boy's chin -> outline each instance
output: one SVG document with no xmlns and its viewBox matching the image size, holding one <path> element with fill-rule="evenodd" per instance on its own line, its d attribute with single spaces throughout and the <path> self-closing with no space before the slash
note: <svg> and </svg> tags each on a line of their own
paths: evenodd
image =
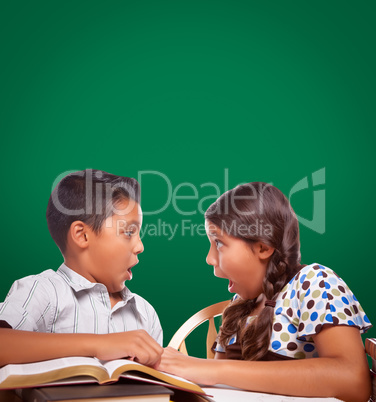
<svg viewBox="0 0 376 402">
<path fill-rule="evenodd" d="M 124 288 L 123 286 L 123 289 L 112 292 L 109 292 L 110 299 L 112 299 L 116 301 L 121 301 L 122 299 L 121 293 Z"/>
<path fill-rule="evenodd" d="M 112 294 L 116 294 L 120 293 L 124 290 L 126 286 L 125 281 L 117 286 L 107 287 L 108 292 L 112 295 Z"/>
</svg>

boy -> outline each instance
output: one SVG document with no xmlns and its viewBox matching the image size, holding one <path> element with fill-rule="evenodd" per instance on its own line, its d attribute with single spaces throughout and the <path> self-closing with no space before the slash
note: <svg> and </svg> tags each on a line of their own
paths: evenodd
<svg viewBox="0 0 376 402">
<path fill-rule="evenodd" d="M 100 171 L 88 170 L 72 173 L 63 178 L 53 191 L 49 200 L 46 213 L 49 232 L 64 257 L 64 262 L 57 271 L 48 270 L 19 280 L 14 283 L 4 302 L 0 304 L 0 366 L 12 363 L 25 363 L 69 356 L 91 356 L 106 360 L 127 357 L 147 365 L 154 366 L 159 362 L 162 352 L 162 331 L 158 317 L 152 306 L 139 296 L 130 292 L 123 283 L 132 278 L 132 267 L 138 263 L 138 254 L 144 251 L 139 234 L 142 222 L 139 185 L 135 179 L 117 176 Z"/>
</svg>

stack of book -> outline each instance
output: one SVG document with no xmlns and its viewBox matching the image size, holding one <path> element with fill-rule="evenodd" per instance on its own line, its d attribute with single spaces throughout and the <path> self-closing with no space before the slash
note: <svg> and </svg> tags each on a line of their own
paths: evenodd
<svg viewBox="0 0 376 402">
<path fill-rule="evenodd" d="M 366 353 L 371 357 L 372 361 L 372 367 L 371 371 L 372 379 L 372 401 L 376 401 L 376 338 L 366 338 L 365 343 Z"/>
<path fill-rule="evenodd" d="M 66 402 L 83 400 L 92 402 L 97 401 L 105 401 L 128 402 L 132 401 L 143 402 L 169 402 L 174 392 L 163 386 L 147 384 L 117 384 L 98 386 L 100 385 L 87 384 L 85 385 L 78 385 L 35 388 L 29 388 L 16 391 L 16 395 L 18 395 L 22 401 L 29 402 Z"/>
<path fill-rule="evenodd" d="M 85 399 L 85 401 L 128 401 L 132 400 L 160 402 L 177 401 L 209 401 L 209 397 L 198 385 L 179 377 L 167 374 L 130 360 L 122 359 L 111 361 L 101 361 L 95 358 L 77 357 L 67 357 L 28 364 L 10 364 L 0 369 L 0 390 L 15 390 L 19 400 L 30 402 L 69 401 Z"/>
</svg>

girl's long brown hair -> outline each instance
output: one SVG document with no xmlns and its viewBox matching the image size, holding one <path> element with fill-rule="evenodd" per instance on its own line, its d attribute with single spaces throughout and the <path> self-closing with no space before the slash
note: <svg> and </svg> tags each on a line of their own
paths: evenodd
<svg viewBox="0 0 376 402">
<path fill-rule="evenodd" d="M 301 269 L 300 260 L 300 245 L 298 220 L 287 199 L 282 192 L 272 185 L 260 182 L 254 182 L 239 186 L 221 195 L 208 209 L 205 214 L 205 219 L 230 235 L 245 240 L 252 249 L 254 243 L 259 241 L 275 249 L 269 261 L 263 283 L 263 292 L 267 300 L 275 300 L 287 282 Z M 257 306 L 256 299 L 248 300 L 237 298 L 224 310 L 219 342 L 224 346 L 236 332 L 241 345 L 242 357 L 246 360 L 260 360 L 267 354 L 269 346 L 272 329 L 274 309 L 270 307 L 265 307 L 251 325 L 246 325 L 247 318 Z"/>
</svg>

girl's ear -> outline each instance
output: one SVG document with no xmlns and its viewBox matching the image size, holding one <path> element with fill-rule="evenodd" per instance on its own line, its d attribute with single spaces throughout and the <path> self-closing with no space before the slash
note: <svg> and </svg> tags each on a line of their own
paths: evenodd
<svg viewBox="0 0 376 402">
<path fill-rule="evenodd" d="M 261 242 L 257 242 L 256 245 L 256 249 L 258 253 L 258 255 L 261 260 L 265 260 L 269 259 L 274 252 L 275 248 L 270 246 L 266 244 Z"/>
<path fill-rule="evenodd" d="M 87 248 L 89 244 L 89 233 L 87 225 L 81 221 L 74 221 L 71 225 L 68 234 L 68 236 L 70 236 L 72 242 L 77 246 L 82 249 Z"/>
</svg>

